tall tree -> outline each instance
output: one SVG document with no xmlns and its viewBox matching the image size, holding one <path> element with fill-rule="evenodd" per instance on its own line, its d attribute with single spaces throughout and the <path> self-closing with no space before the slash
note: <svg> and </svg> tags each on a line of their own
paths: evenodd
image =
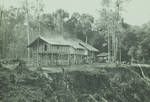
<svg viewBox="0 0 150 102">
<path fill-rule="evenodd" d="M 122 30 L 121 32 L 122 24 L 122 18 L 120 14 L 121 11 L 123 6 L 121 5 L 127 0 L 102 0 L 103 10 L 102 9 L 100 13 L 101 15 L 100 24 L 102 24 L 102 25 L 100 29 L 105 31 L 104 32 L 107 34 L 108 41 L 107 39 L 108 43 L 108 61 L 110 62 L 112 61 L 116 63 L 119 61 L 121 61 L 121 46 L 120 42 L 121 36 Z"/>
<path fill-rule="evenodd" d="M 85 14 L 73 13 L 70 19 L 68 20 L 67 21 L 65 25 L 66 29 L 71 33 L 75 35 L 72 36 L 75 36 L 84 41 L 87 43 L 88 42 L 89 44 L 89 42 L 88 38 L 92 36 L 92 32 L 94 35 L 95 31 L 93 31 L 94 17 L 88 14 Z"/>
<path fill-rule="evenodd" d="M 61 35 L 64 31 L 64 25 L 65 21 L 69 18 L 69 13 L 66 12 L 62 9 L 58 9 L 54 14 L 55 27 L 55 31 L 61 33 Z"/>
<path fill-rule="evenodd" d="M 83 34 L 85 37 L 85 42 L 88 43 L 88 38 L 87 33 L 92 30 L 92 25 L 94 21 L 94 17 L 91 16 L 87 14 L 82 14 L 80 18 L 80 22 Z"/>
</svg>

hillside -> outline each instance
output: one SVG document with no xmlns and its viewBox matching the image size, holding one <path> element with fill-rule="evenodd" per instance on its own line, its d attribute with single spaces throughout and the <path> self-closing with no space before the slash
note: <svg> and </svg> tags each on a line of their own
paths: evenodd
<svg viewBox="0 0 150 102">
<path fill-rule="evenodd" d="M 78 68 L 67 67 L 53 68 L 49 68 L 49 70 L 38 68 L 36 69 L 38 70 L 29 70 L 29 68 L 27 68 L 25 64 L 21 64 L 16 67 L 17 68 L 11 69 L 5 68 L 1 66 L 0 71 L 0 102 L 149 102 L 150 98 L 149 96 L 150 94 L 150 85 L 148 81 L 144 80 L 144 79 L 138 67 L 104 67 L 100 67 L 93 65 L 94 66 L 90 65 L 82 65 L 82 67 L 77 66 Z M 150 68 L 142 67 L 144 73 L 146 77 L 150 77 Z"/>
</svg>

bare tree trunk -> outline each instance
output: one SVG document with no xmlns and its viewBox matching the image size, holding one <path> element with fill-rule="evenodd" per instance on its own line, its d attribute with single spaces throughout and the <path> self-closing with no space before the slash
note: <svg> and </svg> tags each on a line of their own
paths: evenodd
<svg viewBox="0 0 150 102">
<path fill-rule="evenodd" d="M 30 43 L 30 39 L 29 26 L 29 16 L 28 12 L 29 14 L 28 5 L 28 0 L 26 0 L 26 17 L 27 29 L 26 27 L 27 38 L 28 46 Z M 29 47 L 27 48 L 28 52 L 28 63 L 30 59 L 30 51 Z"/>
<path fill-rule="evenodd" d="M 117 34 L 115 36 L 115 53 L 114 51 L 115 56 L 114 54 L 115 60 L 114 59 L 115 63 L 119 62 L 120 64 L 121 60 L 121 46 L 120 42 L 121 44 L 120 39 L 120 28 L 119 30 L 120 22 L 119 24 L 120 18 L 119 20 L 120 16 L 120 3 L 119 2 L 121 1 L 117 0 L 116 3 L 117 11 L 116 9 L 117 14 L 116 23 L 116 32 Z"/>
<path fill-rule="evenodd" d="M 87 35 L 85 35 L 86 37 L 86 41 L 85 39 L 86 45 L 88 43 L 88 39 Z"/>
<path fill-rule="evenodd" d="M 85 36 L 85 43 L 88 43 L 88 39 L 86 31 L 83 31 L 83 35 Z"/>
<path fill-rule="evenodd" d="M 3 44 L 3 56 L 5 59 L 7 54 L 5 53 L 9 53 L 7 51 L 7 37 L 6 36 L 7 32 L 5 31 L 7 31 L 6 20 L 5 15 L 3 15 L 3 24 L 4 28 L 2 29 L 4 29 L 3 36 L 3 41 L 4 39 Z"/>
<path fill-rule="evenodd" d="M 122 57 L 121 50 L 121 40 L 120 42 L 121 39 L 119 35 L 119 42 L 120 40 L 119 47 L 119 63 L 121 63 L 122 59 L 122 58 L 121 55 Z"/>
<path fill-rule="evenodd" d="M 112 41 L 112 49 L 113 53 L 112 51 L 113 57 L 113 62 L 115 62 L 116 50 L 116 35 L 114 31 L 113 30 Z"/>
<path fill-rule="evenodd" d="M 114 42 L 115 40 L 114 47 L 114 63 L 116 63 L 117 57 L 117 36 L 115 32 Z"/>
<path fill-rule="evenodd" d="M 110 64 L 111 60 L 111 52 L 110 39 L 110 34 L 109 29 L 107 33 L 108 33 L 108 61 Z"/>
</svg>

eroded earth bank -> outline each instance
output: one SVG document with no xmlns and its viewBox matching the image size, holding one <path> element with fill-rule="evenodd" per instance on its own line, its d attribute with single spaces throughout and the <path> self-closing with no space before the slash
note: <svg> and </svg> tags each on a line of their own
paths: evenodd
<svg viewBox="0 0 150 102">
<path fill-rule="evenodd" d="M 137 67 L 133 67 L 103 68 L 92 68 L 96 70 L 89 70 L 91 71 L 85 70 L 75 70 L 71 71 L 61 68 L 59 69 L 63 71 L 57 72 L 46 71 L 40 68 L 37 68 L 37 70 L 32 71 L 28 69 L 25 65 L 20 65 L 13 69 L 9 69 L 2 66 L 0 68 L 0 102 L 149 102 L 150 100 L 150 82 L 143 77 L 142 74 L 141 70 Z M 150 77 L 150 68 L 142 67 L 144 73 L 147 79 Z"/>
</svg>

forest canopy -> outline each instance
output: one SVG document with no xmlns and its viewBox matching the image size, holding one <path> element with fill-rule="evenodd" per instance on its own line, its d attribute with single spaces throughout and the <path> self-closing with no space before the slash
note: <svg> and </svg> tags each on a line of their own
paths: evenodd
<svg viewBox="0 0 150 102">
<path fill-rule="evenodd" d="M 118 18 L 116 18 L 116 12 L 111 10 L 109 6 L 109 2 L 111 0 L 107 0 L 108 2 L 103 2 L 106 7 L 105 8 L 107 9 L 103 9 L 99 11 L 99 18 L 95 18 L 91 15 L 85 13 L 81 14 L 77 12 L 70 14 L 66 11 L 62 9 L 59 9 L 54 12 L 50 13 L 46 13 L 43 11 L 43 7 L 42 2 L 39 6 L 38 9 L 34 6 L 28 7 L 25 5 L 19 8 L 11 7 L 8 9 L 0 8 L 0 58 L 25 58 L 27 55 L 27 48 L 28 42 L 27 31 L 27 27 L 29 27 L 29 32 L 30 42 L 40 35 L 48 34 L 52 34 L 52 32 L 55 32 L 59 34 L 66 35 L 70 37 L 75 37 L 79 39 L 92 45 L 98 49 L 99 49 L 100 53 L 104 52 L 108 52 L 108 37 L 107 33 L 108 31 L 113 32 L 112 34 L 117 32 L 121 33 L 119 43 L 120 43 L 121 51 L 121 60 L 129 62 L 129 61 L 134 60 L 145 63 L 150 63 L 150 21 L 145 24 L 141 26 L 135 26 L 128 24 L 124 21 L 122 17 L 119 17 L 120 20 L 119 25 L 119 30 L 113 30 L 117 28 L 116 27 L 114 23 L 115 23 Z"/>
</svg>

